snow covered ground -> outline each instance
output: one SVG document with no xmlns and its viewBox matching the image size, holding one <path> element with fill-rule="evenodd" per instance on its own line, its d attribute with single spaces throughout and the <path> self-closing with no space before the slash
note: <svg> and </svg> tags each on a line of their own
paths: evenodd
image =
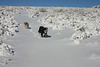
<svg viewBox="0 0 100 67">
<path fill-rule="evenodd" d="M 64 8 L 58 7 L 12 7 L 10 6 L 8 11 L 7 12 L 8 8 L 7 6 L 5 7 L 0 7 L 3 11 L 0 10 L 1 11 L 1 15 L 4 10 L 6 15 L 3 16 L 3 17 L 0 15 L 2 18 L 0 18 L 1 25 L 0 28 L 4 33 L 0 32 L 0 34 L 2 33 L 0 40 L 0 67 L 100 67 L 100 18 L 100 9 L 94 8 L 76 8 L 62 7 Z M 51 36 L 50 38 L 41 38 L 39 34 L 38 33 L 39 26 L 43 26 L 48 27 L 48 35 L 52 35 Z M 29 29 L 25 29 L 24 26 L 24 22 L 28 22 L 29 24 Z M 7 32 L 10 34 L 9 35 L 5 33 Z"/>
</svg>

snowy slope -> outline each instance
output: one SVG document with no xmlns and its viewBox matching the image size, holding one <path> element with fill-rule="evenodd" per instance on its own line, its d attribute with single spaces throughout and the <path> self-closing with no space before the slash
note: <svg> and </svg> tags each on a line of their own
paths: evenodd
<svg viewBox="0 0 100 67">
<path fill-rule="evenodd" d="M 45 8 L 41 7 L 19 7 L 17 8 L 21 11 L 15 15 L 14 14 L 15 20 L 16 22 L 20 24 L 17 34 L 15 33 L 17 32 L 13 33 L 17 35 L 11 36 L 2 37 L 4 42 L 13 46 L 15 51 L 14 56 L 7 56 L 5 59 L 5 56 L 1 62 L 1 66 L 6 67 L 100 67 L 100 32 L 97 33 L 94 29 L 97 28 L 99 28 L 99 19 L 100 15 L 99 14 L 100 10 L 98 9 L 95 10 L 91 8 L 92 9 L 88 8 L 63 8 L 63 10 L 59 7 L 60 8 L 48 7 Z M 39 34 L 38 33 L 38 27 L 42 25 L 49 28 L 48 35 L 51 35 L 51 38 L 41 38 Z M 81 38 L 76 40 L 77 39 L 73 39 L 73 37 L 77 37 L 79 34 L 83 34 L 83 37 L 85 32 L 87 36 L 90 30 L 91 31 L 92 36 L 88 38 L 84 39 Z M 24 22 L 28 22 L 30 26 L 30 29 L 25 29 L 24 26 Z M 91 13 L 85 15 L 88 17 L 82 17 L 81 11 L 82 13 L 86 12 L 86 13 L 90 12 Z M 90 17 L 95 16 L 96 16 L 93 21 Z M 79 28 L 81 28 L 82 30 L 82 32 L 80 32 Z M 83 31 L 82 26 L 84 29 L 85 27 L 85 31 Z M 80 18 L 84 20 L 82 22 L 80 19 Z M 96 12 L 95 14 L 91 12 Z M 73 24 L 75 25 L 73 28 Z M 78 25 L 79 27 L 78 29 L 77 27 Z M 1 58 L 0 56 L 1 60 L 2 60 L 2 56 Z M 67 12 L 65 11 L 66 9 L 67 11 Z M 90 19 L 88 20 L 87 18 L 88 18 Z M 91 25 L 91 26 L 89 25 L 90 23 Z M 78 16 L 80 17 L 75 17 Z M 70 11 L 71 9 L 71 13 Z M 74 13 L 74 17 L 73 15 Z M 2 63 L 3 61 L 4 63 Z M 21 9 L 22 8 L 24 9 Z M 75 11 L 77 12 L 74 12 Z M 90 22 L 91 21 L 93 22 Z M 93 23 L 94 22 L 96 23 Z M 88 24 L 85 24 L 86 23 Z M 77 33 L 78 32 L 80 33 Z"/>
</svg>

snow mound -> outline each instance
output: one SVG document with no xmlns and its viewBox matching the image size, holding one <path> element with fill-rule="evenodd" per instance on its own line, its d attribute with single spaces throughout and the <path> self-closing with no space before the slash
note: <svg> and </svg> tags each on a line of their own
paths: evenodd
<svg viewBox="0 0 100 67">
<path fill-rule="evenodd" d="M 3 43 L 2 39 L 0 42 L 0 67 L 2 66 L 2 67 L 8 64 L 8 62 L 11 62 L 13 60 L 9 58 L 9 56 L 14 55 L 15 50 L 14 52 L 13 47 L 7 44 Z"/>
<path fill-rule="evenodd" d="M 14 50 L 13 50 L 12 46 L 9 45 L 2 42 L 2 39 L 0 42 L 0 56 L 3 56 L 14 55 Z"/>
</svg>

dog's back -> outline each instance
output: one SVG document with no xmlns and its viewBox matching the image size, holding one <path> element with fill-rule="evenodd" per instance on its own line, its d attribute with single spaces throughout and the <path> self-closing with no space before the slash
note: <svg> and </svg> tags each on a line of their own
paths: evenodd
<svg viewBox="0 0 100 67">
<path fill-rule="evenodd" d="M 43 32 L 44 27 L 42 26 L 40 26 L 38 32 L 41 33 Z"/>
<path fill-rule="evenodd" d="M 27 30 L 29 28 L 29 24 L 26 22 L 24 22 L 24 26 Z"/>
</svg>

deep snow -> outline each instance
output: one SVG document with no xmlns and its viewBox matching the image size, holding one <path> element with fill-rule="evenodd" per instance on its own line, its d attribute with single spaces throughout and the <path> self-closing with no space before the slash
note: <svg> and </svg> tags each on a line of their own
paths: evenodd
<svg viewBox="0 0 100 67">
<path fill-rule="evenodd" d="M 1 60 L 1 65 L 1 66 L 6 67 L 100 67 L 100 34 L 96 35 L 84 40 L 80 40 L 80 43 L 77 44 L 71 39 L 72 35 L 78 30 L 74 30 L 71 26 L 62 27 L 64 26 L 58 24 L 58 26 L 61 28 L 57 28 L 55 27 L 57 23 L 55 23 L 55 25 L 47 23 L 44 23 L 48 20 L 45 20 L 45 22 L 41 22 L 44 21 L 44 17 L 48 17 L 49 13 L 50 15 L 52 12 L 52 8 L 48 9 L 48 11 L 43 10 L 40 8 L 41 9 L 31 7 L 31 8 L 26 9 L 26 8 L 21 10 L 19 15 L 18 12 L 15 16 L 15 20 L 20 24 L 18 31 L 20 31 L 15 35 L 11 37 L 12 36 L 7 36 L 3 38 L 3 41 L 8 44 L 9 44 L 14 47 L 15 53 L 15 55 L 10 57 L 8 56 L 4 57 L 2 62 Z M 49 28 L 48 35 L 51 35 L 51 38 L 41 38 L 39 34 L 38 33 L 38 27 L 42 25 Z M 30 26 L 30 29 L 25 29 L 24 26 L 24 22 L 28 22 Z M 67 25 L 63 20 L 61 24 L 64 23 Z M 31 13 L 33 14 L 30 14 L 31 10 L 32 11 L 35 11 Z M 58 15 L 57 19 L 59 20 L 60 15 L 59 17 Z M 87 10 L 92 11 L 91 9 L 89 10 L 89 9 Z M 50 16 L 51 17 L 52 19 L 51 14 Z M 61 22 L 60 20 L 59 24 Z M 88 25 L 85 26 L 88 27 Z M 69 7 L 68 9 L 70 10 Z M 3 58 L 0 57 L 1 59 Z M 54 19 L 56 20 L 56 18 Z M 60 19 L 62 19 L 61 17 Z M 93 26 L 95 26 L 94 24 Z M 92 33 L 94 33 L 93 31 Z M 92 29 L 92 26 L 91 27 Z"/>
</svg>

